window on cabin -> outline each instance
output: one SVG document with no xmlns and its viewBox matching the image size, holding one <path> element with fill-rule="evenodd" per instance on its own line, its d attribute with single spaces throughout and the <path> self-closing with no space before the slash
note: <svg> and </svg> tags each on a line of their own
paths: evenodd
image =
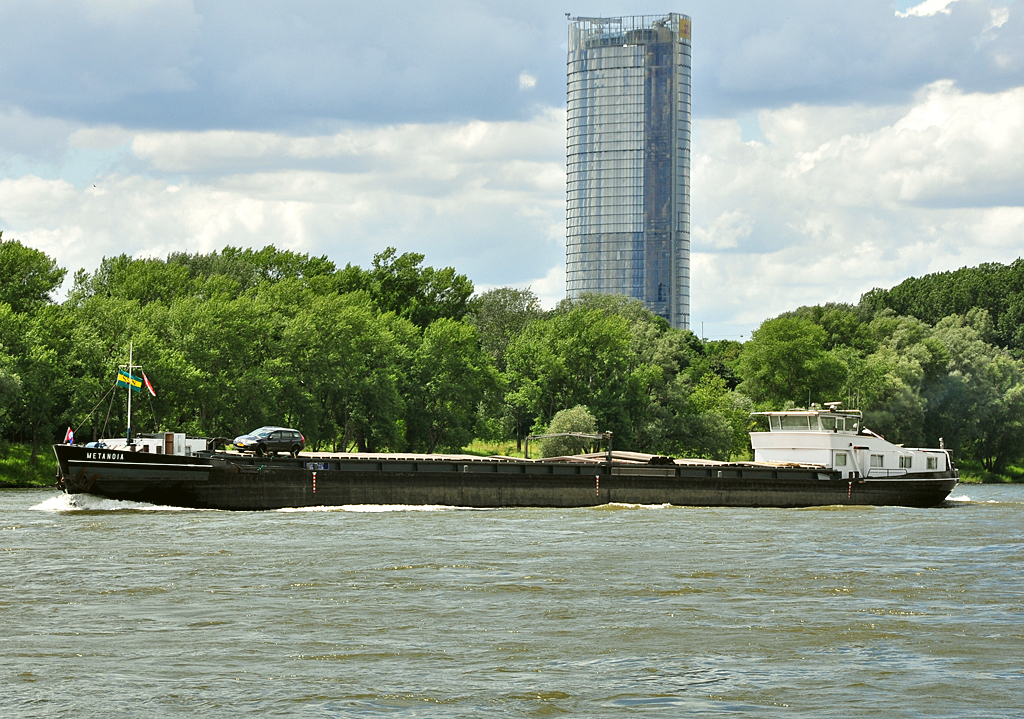
<svg viewBox="0 0 1024 719">
<path fill-rule="evenodd" d="M 910 469 L 912 466 L 912 456 L 899 456 L 899 467 L 901 468 Z"/>
<path fill-rule="evenodd" d="M 781 422 L 780 417 L 776 416 L 769 416 L 771 431 L 781 431 Z"/>
<path fill-rule="evenodd" d="M 821 416 L 820 419 L 822 428 L 827 431 L 832 431 L 836 429 L 837 425 L 838 418 L 830 416 Z"/>
<path fill-rule="evenodd" d="M 932 470 L 937 469 L 937 457 L 927 457 L 927 469 Z"/>
<path fill-rule="evenodd" d="M 809 416 L 792 415 L 782 415 L 782 429 L 787 430 L 802 430 L 806 431 L 810 429 Z"/>
<path fill-rule="evenodd" d="M 880 455 L 872 454 L 870 457 L 870 467 L 875 468 L 880 468 L 884 467 L 884 456 Z"/>
<path fill-rule="evenodd" d="M 836 453 L 835 458 L 835 466 L 839 467 L 846 466 L 847 462 L 847 457 L 846 453 Z"/>
</svg>

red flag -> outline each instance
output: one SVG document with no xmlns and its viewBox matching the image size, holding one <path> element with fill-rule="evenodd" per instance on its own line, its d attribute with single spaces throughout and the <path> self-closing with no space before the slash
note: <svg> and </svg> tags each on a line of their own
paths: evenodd
<svg viewBox="0 0 1024 719">
<path fill-rule="evenodd" d="M 74 435 L 72 430 L 69 425 L 64 440 L 65 444 L 72 444 Z"/>
<path fill-rule="evenodd" d="M 145 385 L 154 398 L 156 395 L 155 391 L 152 386 L 150 382 L 146 376 L 143 371 L 142 374 Z"/>
</svg>

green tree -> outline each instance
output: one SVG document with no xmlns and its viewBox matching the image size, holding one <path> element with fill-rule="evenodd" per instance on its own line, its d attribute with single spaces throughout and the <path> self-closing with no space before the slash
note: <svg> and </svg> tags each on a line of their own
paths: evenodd
<svg viewBox="0 0 1024 719">
<path fill-rule="evenodd" d="M 739 389 L 758 402 L 766 402 L 777 408 L 789 403 L 804 405 L 808 399 L 829 401 L 841 394 L 848 374 L 848 368 L 840 352 L 824 350 L 827 337 L 823 328 L 810 320 L 792 317 L 778 317 L 764 322 L 752 335 L 750 341 L 744 345 L 738 365 L 739 374 L 744 379 Z"/>
<path fill-rule="evenodd" d="M 74 286 L 70 295 L 76 303 L 94 295 L 136 301 L 141 307 L 154 301 L 166 305 L 177 297 L 191 294 L 193 287 L 187 268 L 177 265 L 169 265 L 164 260 L 153 258 L 134 259 L 126 254 L 114 257 L 104 257 L 98 269 L 91 274 L 82 272 L 76 274 Z"/>
<path fill-rule="evenodd" d="M 613 316 L 625 320 L 631 351 L 640 363 L 652 363 L 653 349 L 659 339 L 669 331 L 668 321 L 647 309 L 640 300 L 621 295 L 594 293 L 584 293 L 577 298 L 561 300 L 553 313 L 559 315 L 569 314 L 575 310 L 599 311 L 609 318 Z"/>
<path fill-rule="evenodd" d="M 544 316 L 537 296 L 528 289 L 523 290 L 510 287 L 500 287 L 480 294 L 472 299 L 470 312 L 466 316 L 466 321 L 476 328 L 482 348 L 491 354 L 499 371 L 504 371 L 506 367 L 504 358 L 505 350 L 511 340 L 520 333 L 530 322 Z"/>
<path fill-rule="evenodd" d="M 545 433 L 577 433 L 594 435 L 597 431 L 597 420 L 585 405 L 578 405 L 568 409 L 561 410 L 555 414 Z M 574 455 L 593 445 L 595 441 L 576 437 L 552 437 L 539 440 L 539 448 L 541 457 L 550 457 Z"/>
<path fill-rule="evenodd" d="M 1002 471 L 1010 462 L 1022 459 L 1020 443 L 1006 434 L 1022 421 L 1019 393 L 1024 375 L 1024 367 L 1004 350 L 990 345 L 983 340 L 977 329 L 959 315 L 952 315 L 940 321 L 934 329 L 933 337 L 942 344 L 948 356 L 947 374 L 927 388 L 928 411 L 926 415 L 926 431 L 931 438 L 943 437 L 954 452 L 978 459 L 990 471 Z"/>
<path fill-rule="evenodd" d="M 433 322 L 442 318 L 461 320 L 469 309 L 469 300 L 473 293 L 473 284 L 465 275 L 457 274 L 452 266 L 440 269 L 420 266 L 425 258 L 423 254 L 406 252 L 399 256 L 395 248 L 389 247 L 374 257 L 371 269 L 360 280 L 383 312 L 392 312 L 411 321 L 420 328 L 426 328 Z"/>
<path fill-rule="evenodd" d="M 71 380 L 66 368 L 66 359 L 72 351 L 70 341 L 71 331 L 69 314 L 58 305 L 46 305 L 31 317 L 26 324 L 26 334 L 18 351 L 17 373 L 21 380 L 21 406 L 17 416 L 31 445 L 30 463 L 33 467 L 40 447 L 57 441 L 58 426 L 70 421 L 67 411 L 71 393 Z"/>
<path fill-rule="evenodd" d="M 810 320 L 821 327 L 825 332 L 823 348 L 828 350 L 840 347 L 848 347 L 867 353 L 874 351 L 878 343 L 873 335 L 870 326 L 871 314 L 864 308 L 842 303 L 828 303 L 824 305 L 802 307 L 790 313 L 784 313 L 781 317 L 796 317 Z"/>
<path fill-rule="evenodd" d="M 15 330 L 13 326 L 17 322 L 9 305 L 0 303 L 0 438 L 6 427 L 12 414 L 16 412 L 21 393 L 21 381 L 16 369 L 16 364 L 3 339 Z"/>
<path fill-rule="evenodd" d="M 403 431 L 405 403 L 402 393 L 406 385 L 412 353 L 419 336 L 408 320 L 378 313 L 366 294 L 311 296 L 286 328 L 284 339 L 294 354 L 293 364 L 300 377 L 300 392 L 309 398 L 309 404 L 315 411 L 304 420 L 315 447 L 325 442 L 347 449 L 353 442 L 361 453 L 386 448 L 399 449 L 404 443 Z"/>
<path fill-rule="evenodd" d="M 987 263 L 972 268 L 966 267 L 954 271 L 930 274 L 917 278 L 909 278 L 895 287 L 888 289 L 875 288 L 862 296 L 860 306 L 873 315 L 887 308 L 899 315 L 914 316 L 930 324 L 936 324 L 945 317 L 952 315 L 965 317 L 974 309 L 984 309 L 989 313 L 994 332 L 992 341 L 1000 346 L 1020 351 L 1024 349 L 1024 333 L 1022 321 L 1024 317 L 1024 260 L 1018 259 L 1011 264 Z"/>
<path fill-rule="evenodd" d="M 749 432 L 754 425 L 750 415 L 754 406 L 749 398 L 729 389 L 724 379 L 712 373 L 706 373 L 695 386 L 690 386 L 685 375 L 678 376 L 670 385 L 665 403 L 672 416 L 666 421 L 669 428 L 659 446 L 662 453 L 678 456 L 693 456 L 726 461 L 734 455 L 749 452 Z"/>
<path fill-rule="evenodd" d="M 43 305 L 51 301 L 50 294 L 59 288 L 66 274 L 66 270 L 57 266 L 56 261 L 40 251 L 25 246 L 16 240 L 4 240 L 0 231 L 0 303 L 6 303 L 15 313 L 31 313 Z"/>
<path fill-rule="evenodd" d="M 509 343 L 505 356 L 507 364 L 505 401 L 519 417 L 528 416 L 542 424 L 548 424 L 559 409 L 584 404 L 593 412 L 600 426 L 614 432 L 618 446 L 631 446 L 636 436 L 636 419 L 642 415 L 650 400 L 652 379 L 661 373 L 643 364 L 631 349 L 628 322 L 621 316 L 582 306 L 532 323 Z"/>
<path fill-rule="evenodd" d="M 431 453 L 439 449 L 457 450 L 471 442 L 476 421 L 476 408 L 487 392 L 497 391 L 498 377 L 489 356 L 480 350 L 475 330 L 467 325 L 448 318 L 442 318 L 433 322 L 424 332 L 422 342 L 415 351 L 412 371 L 413 385 L 411 389 L 407 424 L 409 439 L 414 446 Z"/>
<path fill-rule="evenodd" d="M 978 435 L 974 440 L 973 453 L 981 462 L 984 468 L 994 473 L 1003 474 L 1010 464 L 1024 459 L 1024 385 L 1018 383 L 1010 387 L 988 406 L 984 422 L 980 425 Z"/>
</svg>

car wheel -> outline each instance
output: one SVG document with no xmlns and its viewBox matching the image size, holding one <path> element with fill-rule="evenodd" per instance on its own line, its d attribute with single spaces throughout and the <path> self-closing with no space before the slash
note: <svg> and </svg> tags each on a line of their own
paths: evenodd
<svg viewBox="0 0 1024 719">
<path fill-rule="evenodd" d="M 302 445 L 296 444 L 291 447 L 291 455 L 296 458 L 302 450 Z"/>
<path fill-rule="evenodd" d="M 267 448 L 265 444 L 260 444 L 256 446 L 255 455 L 261 457 L 266 455 Z"/>
</svg>

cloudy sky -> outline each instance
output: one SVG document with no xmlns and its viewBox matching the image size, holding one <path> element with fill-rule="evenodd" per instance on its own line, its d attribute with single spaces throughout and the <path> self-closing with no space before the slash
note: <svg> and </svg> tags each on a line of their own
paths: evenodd
<svg viewBox="0 0 1024 719">
<path fill-rule="evenodd" d="M 692 325 L 713 338 L 746 335 L 764 319 L 803 304 L 857 300 L 861 292 L 924 273 L 1018 258 L 1024 245 L 1024 4 L 1010 0 L 693 1 L 676 4 L 602 1 L 562 7 L 536 0 L 424 2 L 128 0 L 0 0 L 0 231 L 48 253 L 69 269 L 95 269 L 103 255 L 151 256 L 268 244 L 365 266 L 385 246 L 420 252 L 435 266 L 453 265 L 481 287 L 530 285 L 549 305 L 564 295 L 565 91 L 566 13 L 592 16 L 683 12 L 693 17 Z"/>
</svg>

